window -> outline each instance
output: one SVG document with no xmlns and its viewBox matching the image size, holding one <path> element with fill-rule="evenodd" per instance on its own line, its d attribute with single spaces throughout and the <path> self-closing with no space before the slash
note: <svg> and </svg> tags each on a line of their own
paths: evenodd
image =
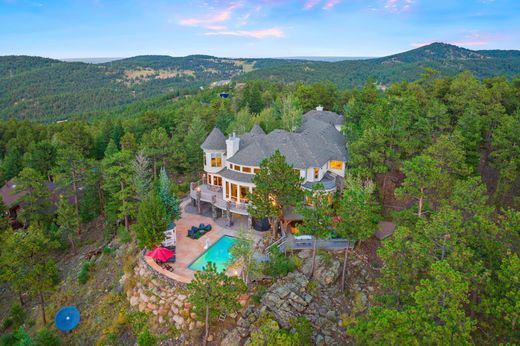
<svg viewBox="0 0 520 346">
<path fill-rule="evenodd" d="M 212 184 L 212 175 L 209 175 L 208 173 L 207 178 L 207 184 L 210 185 Z"/>
<path fill-rule="evenodd" d="M 319 168 L 314 168 L 314 179 L 318 179 L 319 177 Z"/>
<path fill-rule="evenodd" d="M 206 153 L 203 153 L 203 165 L 206 166 L 207 164 L 207 160 Z"/>
<path fill-rule="evenodd" d="M 229 199 L 230 197 L 230 183 L 226 181 L 226 198 Z"/>
<path fill-rule="evenodd" d="M 242 167 L 242 172 L 249 173 L 253 172 L 251 171 L 253 170 L 249 167 Z"/>
<path fill-rule="evenodd" d="M 219 153 L 211 153 L 211 167 L 221 167 L 222 165 L 222 155 Z"/>
<path fill-rule="evenodd" d="M 242 202 L 247 202 L 248 200 L 248 196 L 249 188 L 244 186 L 240 186 L 240 198 Z"/>
<path fill-rule="evenodd" d="M 232 200 L 237 201 L 238 199 L 238 186 L 235 184 L 231 183 L 231 194 L 230 192 L 231 198 Z"/>
<path fill-rule="evenodd" d="M 218 186 L 222 186 L 222 177 L 218 176 L 214 176 L 214 185 Z"/>
<path fill-rule="evenodd" d="M 343 162 L 339 161 L 334 161 L 334 160 L 329 162 L 329 166 L 331 169 L 335 169 L 339 170 L 343 169 Z"/>
<path fill-rule="evenodd" d="M 256 174 L 260 172 L 260 168 L 254 168 L 254 173 Z"/>
</svg>

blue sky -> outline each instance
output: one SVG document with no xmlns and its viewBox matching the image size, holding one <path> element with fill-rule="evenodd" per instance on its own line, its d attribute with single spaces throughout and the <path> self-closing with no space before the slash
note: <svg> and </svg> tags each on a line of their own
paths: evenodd
<svg viewBox="0 0 520 346">
<path fill-rule="evenodd" d="M 447 42 L 473 49 L 520 49 L 520 0 L 278 0 L 208 0 L 204 1 L 164 0 L 133 0 L 119 1 L 97 0 L 0 0 L 0 55 L 15 54 L 37 55 L 58 58 L 101 57 L 122 57 L 146 54 L 165 54 L 175 56 L 197 54 L 236 57 L 333 56 L 382 56 L 407 50 L 435 41 Z"/>
</svg>

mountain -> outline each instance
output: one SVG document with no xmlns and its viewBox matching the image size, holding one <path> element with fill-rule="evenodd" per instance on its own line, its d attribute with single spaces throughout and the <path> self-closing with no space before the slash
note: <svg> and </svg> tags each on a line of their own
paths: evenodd
<svg viewBox="0 0 520 346">
<path fill-rule="evenodd" d="M 296 66 L 278 66 L 267 69 L 253 71 L 238 77 L 239 80 L 264 79 L 286 82 L 302 81 L 311 83 L 316 82 L 330 81 L 342 88 L 358 87 L 364 84 L 368 79 L 372 79 L 381 84 L 385 85 L 395 82 L 405 80 L 411 81 L 419 79 L 425 68 L 432 68 L 438 71 L 441 76 L 447 76 L 454 75 L 463 71 L 471 71 L 477 78 L 485 78 L 502 75 L 510 78 L 520 72 L 520 51 L 514 50 L 503 51 L 499 50 L 487 50 L 475 51 L 444 43 L 435 43 L 401 53 L 384 57 L 360 60 L 350 60 L 335 62 L 310 62 Z"/>
<path fill-rule="evenodd" d="M 260 59 L 222 58 L 205 55 L 192 55 L 184 57 L 153 55 L 138 56 L 96 64 L 63 61 L 45 58 L 24 56 L 0 56 L 0 105 L 0 119 L 17 118 L 51 121 L 64 118 L 72 114 L 103 111 L 164 93 L 179 93 L 183 90 L 205 87 L 215 82 L 224 82 L 229 80 L 242 81 L 262 79 L 284 82 L 315 82 L 330 81 L 342 88 L 359 87 L 369 79 L 384 85 L 403 80 L 416 81 L 426 68 L 433 68 L 444 76 L 454 75 L 466 70 L 471 71 L 476 77 L 481 78 L 503 75 L 510 78 L 520 71 L 520 50 L 484 50 L 476 51 L 442 43 L 435 43 L 398 54 L 377 58 L 335 61 L 311 61 L 304 59 Z"/>
<path fill-rule="evenodd" d="M 231 59 L 200 55 L 181 57 L 159 56 L 152 55 L 134 57 L 98 64 L 91 64 L 79 62 L 68 62 L 38 57 L 18 56 L 0 56 L 0 90 L 7 91 L 0 93 L 0 119 L 15 118 L 46 120 L 56 120 L 71 114 L 104 110 L 168 92 L 178 92 L 184 89 L 206 86 L 213 82 L 230 79 L 238 75 L 257 69 L 300 62 L 296 60 L 284 59 Z"/>
</svg>

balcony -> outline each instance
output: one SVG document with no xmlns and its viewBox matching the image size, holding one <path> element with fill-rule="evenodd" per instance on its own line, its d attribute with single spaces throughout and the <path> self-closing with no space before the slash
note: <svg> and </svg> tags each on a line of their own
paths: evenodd
<svg viewBox="0 0 520 346">
<path fill-rule="evenodd" d="M 214 205 L 218 208 L 225 211 L 228 207 L 228 202 L 231 213 L 243 215 L 250 215 L 247 211 L 248 205 L 245 203 L 239 203 L 232 201 L 228 201 L 223 198 L 222 188 L 217 186 L 210 185 L 198 183 L 191 183 L 190 188 L 190 197 L 196 200 L 197 198 L 197 194 L 200 193 L 200 200 Z"/>
</svg>

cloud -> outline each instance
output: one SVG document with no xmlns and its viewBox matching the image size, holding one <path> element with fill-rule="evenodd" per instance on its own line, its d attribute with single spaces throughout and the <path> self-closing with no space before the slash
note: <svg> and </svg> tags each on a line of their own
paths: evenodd
<svg viewBox="0 0 520 346">
<path fill-rule="evenodd" d="M 306 0 L 306 1 L 304 5 L 304 9 L 311 9 L 317 5 L 322 1 L 320 0 Z"/>
<path fill-rule="evenodd" d="M 428 41 L 426 42 L 417 42 L 411 43 L 412 48 L 413 47 L 417 47 L 415 48 L 426 46 L 431 44 L 435 42 L 433 41 Z"/>
<path fill-rule="evenodd" d="M 328 0 L 323 7 L 324 10 L 328 10 L 333 8 L 335 6 L 341 1 L 339 0 Z"/>
<path fill-rule="evenodd" d="M 235 10 L 243 5 L 240 3 L 233 3 L 228 6 L 222 10 L 213 13 L 208 15 L 201 18 L 189 18 L 181 19 L 178 23 L 184 26 L 195 26 L 202 27 L 213 30 L 222 30 L 226 28 L 219 23 L 223 23 L 229 20 Z"/>
<path fill-rule="evenodd" d="M 226 30 L 208 32 L 203 35 L 212 36 L 231 36 L 248 37 L 257 38 L 257 39 L 273 37 L 276 38 L 281 38 L 285 37 L 285 33 L 281 29 L 275 28 L 268 28 L 270 29 L 254 30 L 247 30 L 225 31 Z"/>
<path fill-rule="evenodd" d="M 411 7 L 415 1 L 416 0 L 385 0 L 385 2 L 384 7 L 389 11 L 395 13 L 399 13 L 404 12 L 410 10 Z"/>
</svg>

